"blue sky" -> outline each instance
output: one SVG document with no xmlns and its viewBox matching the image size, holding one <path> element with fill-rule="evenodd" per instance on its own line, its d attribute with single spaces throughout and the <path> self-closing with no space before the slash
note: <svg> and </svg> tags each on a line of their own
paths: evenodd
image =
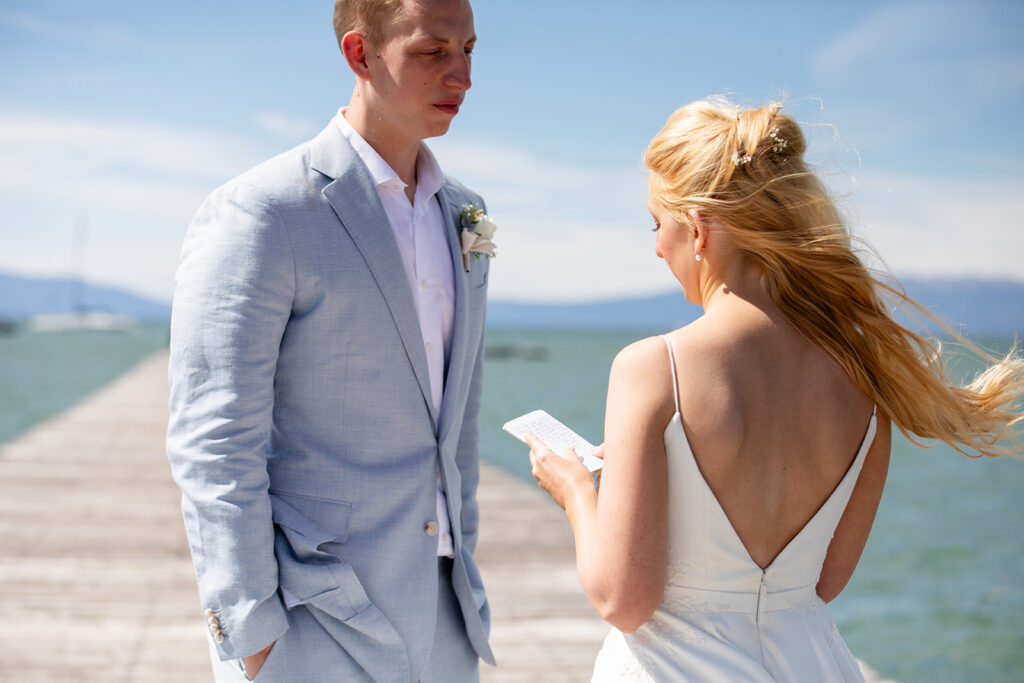
<svg viewBox="0 0 1024 683">
<path fill-rule="evenodd" d="M 705 96 L 723 93 L 741 104 L 758 106 L 783 96 L 811 139 L 811 157 L 836 193 L 853 230 L 875 247 L 896 275 L 1003 277 L 1024 282 L 1024 4 L 1017 2 L 723 2 L 477 0 L 473 89 L 447 137 L 430 143 L 445 169 L 485 195 L 500 231 L 490 290 L 494 299 L 583 300 L 662 292 L 677 286 L 654 253 L 641 160 L 643 148 L 675 107 Z M 29 275 L 83 274 L 92 282 L 122 286 L 155 298 L 170 299 L 181 236 L 208 191 L 249 167 L 316 134 L 350 95 L 353 81 L 334 43 L 331 0 L 181 2 L 2 0 L 0 9 L 0 270 Z"/>
</svg>

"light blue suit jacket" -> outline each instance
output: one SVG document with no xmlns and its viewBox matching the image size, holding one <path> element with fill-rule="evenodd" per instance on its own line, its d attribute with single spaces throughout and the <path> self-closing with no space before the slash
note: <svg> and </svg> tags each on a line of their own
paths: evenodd
<svg viewBox="0 0 1024 683">
<path fill-rule="evenodd" d="M 477 535 L 478 431 L 488 259 L 472 258 L 469 273 L 463 268 L 458 214 L 464 202 L 484 206 L 481 198 L 450 178 L 438 195 L 448 231 L 455 276 L 454 329 L 442 406 L 432 407 L 427 361 L 413 298 L 394 236 L 367 170 L 333 121 L 317 138 L 255 168 L 215 191 L 200 209 L 188 231 L 178 269 L 172 316 L 168 453 L 174 477 L 183 492 L 183 510 L 204 613 L 217 637 L 216 650 L 222 660 L 252 654 L 283 635 L 289 624 L 279 585 L 313 608 L 333 640 L 374 680 L 411 681 L 422 669 L 431 648 L 437 603 L 437 538 L 424 531 L 436 517 L 436 469 L 438 465 L 447 495 L 455 552 L 452 581 L 474 650 L 485 660 L 494 663 L 487 641 L 489 610 L 473 555 Z M 309 653 L 308 666 L 332 666 L 322 653 Z M 294 680 L 316 680 L 295 661 Z"/>
</svg>

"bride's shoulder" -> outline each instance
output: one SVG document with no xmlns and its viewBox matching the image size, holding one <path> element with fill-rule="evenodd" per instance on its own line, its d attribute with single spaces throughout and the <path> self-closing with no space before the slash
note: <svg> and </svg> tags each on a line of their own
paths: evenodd
<svg viewBox="0 0 1024 683">
<path fill-rule="evenodd" d="M 678 366 L 681 358 L 690 356 L 693 352 L 693 346 L 696 342 L 687 327 L 663 335 L 648 337 L 634 342 L 623 348 L 616 356 L 612 364 L 611 373 L 613 378 L 617 375 L 630 378 L 635 381 L 640 380 L 641 385 L 647 379 L 662 378 L 669 381 L 670 358 L 666 343 L 670 345 Z"/>
<path fill-rule="evenodd" d="M 637 415 L 654 416 L 664 421 L 674 408 L 672 389 L 673 385 L 668 354 L 664 340 L 656 336 L 636 341 L 622 349 L 615 358 L 610 371 L 608 389 L 609 412 L 619 415 Z"/>
<path fill-rule="evenodd" d="M 667 356 L 665 344 L 662 337 L 655 336 L 638 340 L 628 345 L 618 352 L 613 363 L 613 370 L 618 369 L 635 371 L 666 362 Z"/>
<path fill-rule="evenodd" d="M 686 326 L 661 335 L 644 338 L 632 343 L 621 350 L 616 357 L 615 363 L 632 369 L 661 368 L 668 364 L 669 359 L 666 341 L 671 347 L 678 364 L 680 359 L 707 347 L 710 341 L 705 327 L 696 321 Z"/>
</svg>

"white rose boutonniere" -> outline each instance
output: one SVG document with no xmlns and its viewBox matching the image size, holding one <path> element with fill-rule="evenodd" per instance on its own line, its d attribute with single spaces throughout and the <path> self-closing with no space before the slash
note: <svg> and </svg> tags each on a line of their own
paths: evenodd
<svg viewBox="0 0 1024 683">
<path fill-rule="evenodd" d="M 460 216 L 460 222 L 463 229 L 461 237 L 465 271 L 470 272 L 470 255 L 479 258 L 482 254 L 492 259 L 496 254 L 496 246 L 492 240 L 497 227 L 493 220 L 480 209 L 471 204 L 464 204 L 461 209 Z"/>
</svg>

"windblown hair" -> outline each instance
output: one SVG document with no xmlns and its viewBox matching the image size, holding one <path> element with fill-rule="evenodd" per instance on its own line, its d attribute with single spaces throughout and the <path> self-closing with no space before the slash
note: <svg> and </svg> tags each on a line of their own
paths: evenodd
<svg viewBox="0 0 1024 683">
<path fill-rule="evenodd" d="M 908 438 L 938 439 L 968 457 L 1019 454 L 1021 444 L 1017 428 L 1024 420 L 1020 401 L 1024 393 L 1024 361 L 1012 349 L 1005 359 L 996 358 L 959 336 L 924 308 L 912 301 L 898 285 L 888 284 L 865 268 L 853 247 L 851 237 L 824 186 L 803 160 L 806 143 L 798 122 L 780 112 L 781 104 L 743 111 L 722 101 L 699 101 L 676 110 L 645 151 L 645 163 L 653 176 L 653 193 L 680 224 L 689 225 L 688 211 L 696 209 L 718 220 L 728 232 L 741 256 L 759 267 L 766 290 L 793 325 L 844 369 L 856 386 L 885 412 Z M 940 325 L 952 337 L 988 362 L 991 366 L 965 388 L 947 379 L 939 343 L 896 322 L 882 294 Z"/>
<path fill-rule="evenodd" d="M 337 39 L 340 47 L 343 36 L 350 31 L 356 31 L 363 34 L 370 43 L 380 45 L 384 39 L 384 29 L 388 22 L 393 21 L 399 14 L 403 7 L 403 0 L 337 0 L 335 4 L 334 17 L 334 27 Z"/>
</svg>

